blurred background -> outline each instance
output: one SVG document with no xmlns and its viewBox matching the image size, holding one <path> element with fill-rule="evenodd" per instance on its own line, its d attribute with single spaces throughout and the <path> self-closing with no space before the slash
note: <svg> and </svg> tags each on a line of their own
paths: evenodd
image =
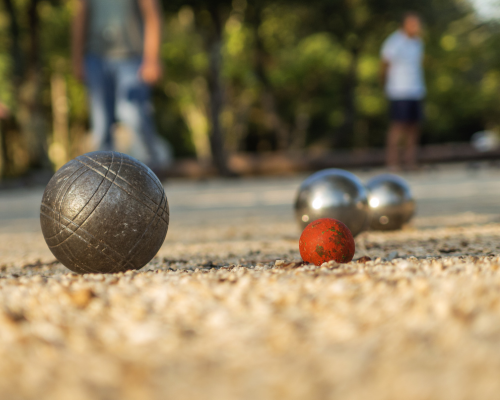
<svg viewBox="0 0 500 400">
<path fill-rule="evenodd" d="M 500 6 L 489 0 L 319 0 L 191 1 L 164 0 L 162 6 L 164 37 L 161 52 L 165 75 L 154 91 L 157 124 L 160 135 L 171 143 L 176 160 L 170 174 L 184 176 L 216 173 L 225 162 L 238 173 L 259 173 L 315 169 L 322 167 L 384 164 L 383 148 L 387 129 L 387 104 L 380 81 L 380 47 L 384 39 L 398 28 L 401 15 L 407 10 L 419 11 L 425 24 L 427 101 L 425 105 L 426 121 L 423 127 L 422 158 L 432 161 L 452 161 L 483 156 L 468 144 L 475 131 L 500 131 L 500 26 L 498 21 Z M 0 101 L 8 110 L 0 123 L 0 176 L 5 179 L 49 174 L 70 159 L 86 151 L 89 127 L 87 101 L 84 86 L 71 75 L 70 30 L 76 2 L 72 0 L 0 0 Z M 499 155 L 490 151 L 491 159 Z"/>
</svg>

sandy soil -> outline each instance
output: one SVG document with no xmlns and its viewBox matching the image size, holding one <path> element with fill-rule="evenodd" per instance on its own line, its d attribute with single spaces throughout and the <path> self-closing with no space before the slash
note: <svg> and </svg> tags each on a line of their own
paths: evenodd
<svg viewBox="0 0 500 400">
<path fill-rule="evenodd" d="M 141 271 L 107 275 L 74 275 L 56 262 L 38 233 L 0 234 L 0 399 L 23 399 L 80 400 L 93 399 L 215 399 L 373 399 L 496 399 L 500 390 L 500 224 L 469 225 L 464 227 L 425 228 L 426 222 L 417 220 L 414 228 L 392 233 L 366 233 L 357 238 L 357 258 L 368 255 L 372 261 L 317 267 L 299 264 L 296 226 L 286 223 L 240 224 L 240 228 L 225 226 L 174 230 L 157 257 Z"/>
</svg>

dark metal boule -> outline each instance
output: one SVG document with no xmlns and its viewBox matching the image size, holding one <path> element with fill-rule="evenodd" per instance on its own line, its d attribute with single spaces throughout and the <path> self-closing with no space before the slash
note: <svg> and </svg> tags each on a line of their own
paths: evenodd
<svg viewBox="0 0 500 400">
<path fill-rule="evenodd" d="M 40 215 L 42 231 L 46 242 L 54 256 L 68 268 L 77 273 L 109 273 L 142 268 L 154 257 L 162 245 L 167 233 L 169 222 L 169 208 L 167 198 L 161 183 L 153 172 L 146 166 L 128 155 L 109 151 L 99 151 L 85 154 L 72 160 L 59 169 L 47 185 L 43 196 Z"/>
</svg>

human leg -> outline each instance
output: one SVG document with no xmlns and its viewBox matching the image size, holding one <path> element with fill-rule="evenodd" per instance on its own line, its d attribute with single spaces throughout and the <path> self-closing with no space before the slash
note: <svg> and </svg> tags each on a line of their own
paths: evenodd
<svg viewBox="0 0 500 400">
<path fill-rule="evenodd" d="M 117 98 L 116 110 L 119 121 L 124 123 L 142 142 L 148 154 L 147 164 L 157 167 L 159 163 L 159 155 L 157 147 L 157 135 L 153 117 L 153 108 L 151 100 L 151 88 L 141 80 L 139 74 L 140 60 L 121 60 L 115 62 L 114 68 L 117 74 L 116 98 Z"/>
<path fill-rule="evenodd" d="M 408 102 L 404 100 L 390 100 L 390 124 L 387 136 L 386 147 L 386 165 L 393 171 L 397 171 L 400 167 L 399 156 L 401 139 L 404 134 L 406 121 L 408 118 Z"/>
<path fill-rule="evenodd" d="M 88 93 L 92 130 L 92 144 L 95 150 L 113 150 L 112 127 L 115 122 L 115 98 L 114 79 L 106 64 L 105 60 L 99 57 L 90 55 L 85 58 L 85 76 Z"/>
<path fill-rule="evenodd" d="M 407 168 L 413 170 L 417 168 L 418 145 L 420 136 L 420 126 L 418 122 L 413 122 L 415 123 L 408 124 L 406 130 L 406 146 L 405 163 Z"/>
<path fill-rule="evenodd" d="M 392 121 L 390 125 L 387 136 L 386 145 L 386 164 L 391 170 L 395 171 L 399 169 L 399 146 L 402 136 L 404 132 L 404 124 L 396 121 Z"/>
<path fill-rule="evenodd" d="M 423 119 L 423 104 L 421 100 L 413 100 L 408 102 L 408 122 L 406 128 L 406 139 L 405 162 L 407 168 L 413 170 L 417 168 L 418 145 L 420 138 L 420 126 Z"/>
</svg>

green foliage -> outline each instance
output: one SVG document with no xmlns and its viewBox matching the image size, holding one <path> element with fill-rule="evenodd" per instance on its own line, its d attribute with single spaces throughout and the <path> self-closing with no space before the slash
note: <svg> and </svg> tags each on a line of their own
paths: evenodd
<svg viewBox="0 0 500 400">
<path fill-rule="evenodd" d="M 500 53 L 498 46 L 500 35 L 497 22 L 479 21 L 469 4 L 461 0 L 357 0 L 229 1 L 162 1 L 165 39 L 160 52 L 167 73 L 154 92 L 159 132 L 172 143 L 178 156 L 208 157 L 210 152 L 207 142 L 210 120 L 210 54 L 207 42 L 221 24 L 223 41 L 221 74 L 224 86 L 225 100 L 220 118 L 225 134 L 226 147 L 234 151 L 258 151 L 293 148 L 326 148 L 337 145 L 336 138 L 345 135 L 348 139 L 341 146 L 360 147 L 383 145 L 387 123 L 387 104 L 379 79 L 379 50 L 384 39 L 397 28 L 402 15 L 408 8 L 420 12 L 425 22 L 427 100 L 424 139 L 426 143 L 467 140 L 477 129 L 500 127 Z M 88 117 L 85 88 L 72 77 L 70 67 L 70 26 L 75 1 L 39 0 L 36 9 L 40 20 L 39 39 L 43 88 L 41 97 L 49 126 L 51 118 L 50 79 L 54 71 L 66 76 L 71 125 L 85 125 Z M 12 78 L 15 74 L 9 16 L 5 8 L 0 9 L 0 100 L 15 109 L 18 89 Z M 26 65 L 29 49 L 29 25 L 28 10 L 32 0 L 13 0 L 20 36 L 19 41 Z"/>
</svg>

